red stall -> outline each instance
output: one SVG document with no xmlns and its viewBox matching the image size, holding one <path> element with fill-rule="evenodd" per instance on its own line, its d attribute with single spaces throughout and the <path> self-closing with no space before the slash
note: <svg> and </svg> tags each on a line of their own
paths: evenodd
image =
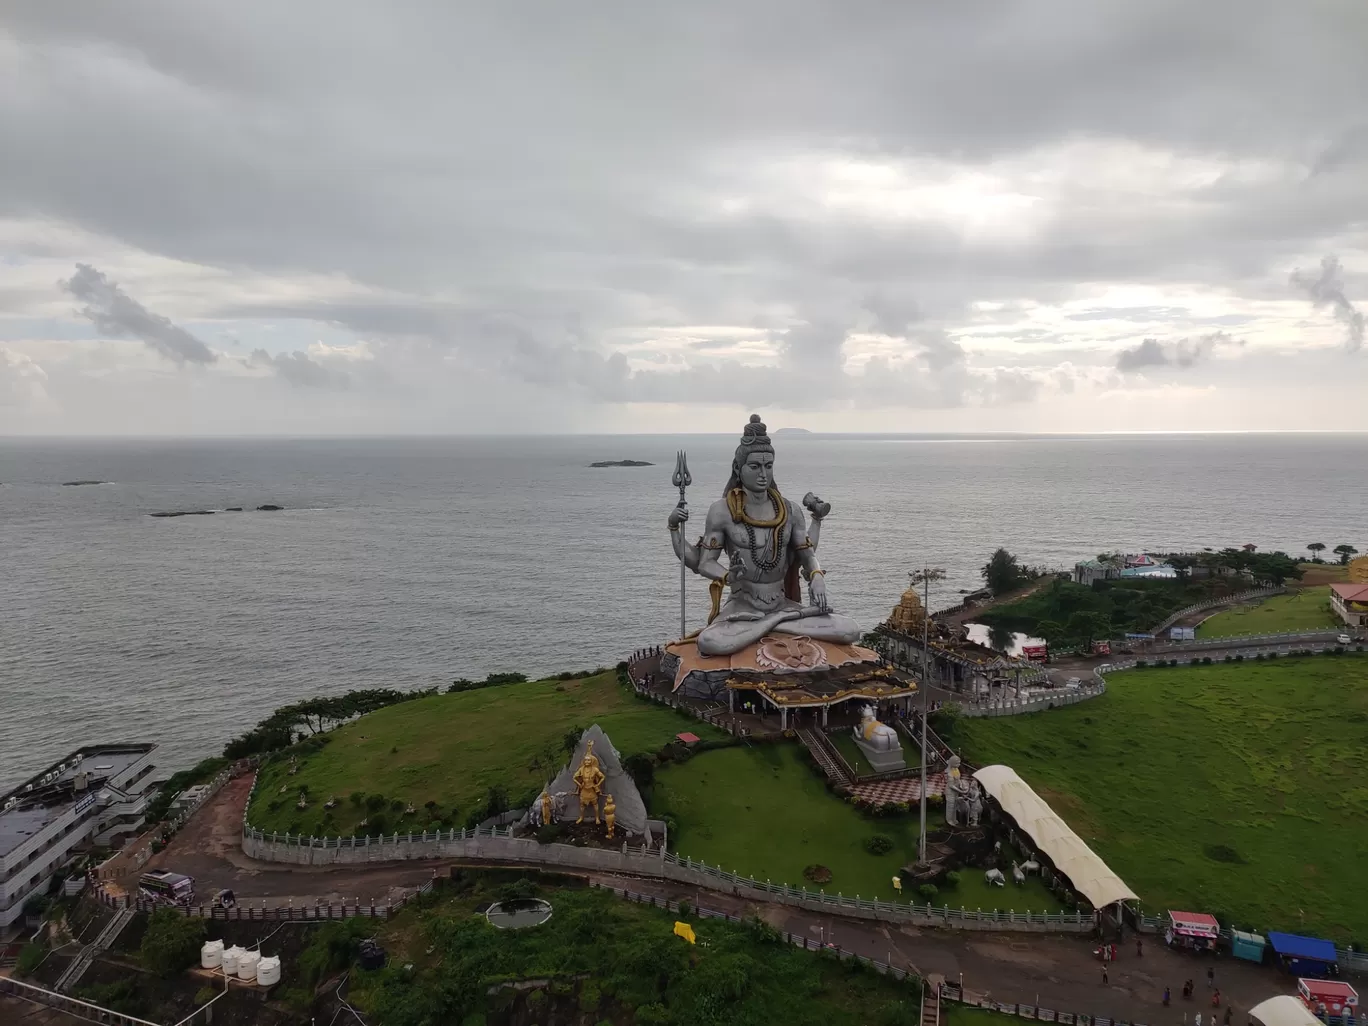
<svg viewBox="0 0 1368 1026">
<path fill-rule="evenodd" d="M 1169 924 L 1165 931 L 1165 941 L 1170 947 L 1196 951 L 1216 951 L 1220 928 L 1216 918 L 1206 914 L 1172 910 L 1168 912 Z"/>
<path fill-rule="evenodd" d="M 1356 990 L 1345 982 L 1317 979 L 1299 978 L 1298 983 L 1298 996 L 1312 1013 L 1332 1016 L 1357 1015 L 1358 997 Z"/>
</svg>

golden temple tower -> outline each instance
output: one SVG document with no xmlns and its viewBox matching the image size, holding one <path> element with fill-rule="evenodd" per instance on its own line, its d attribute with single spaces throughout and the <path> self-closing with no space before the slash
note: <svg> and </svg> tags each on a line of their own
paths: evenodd
<svg viewBox="0 0 1368 1026">
<path fill-rule="evenodd" d="M 921 632 L 926 613 L 921 600 L 917 593 L 915 586 L 910 586 L 902 595 L 898 604 L 894 608 L 889 618 L 889 625 L 896 630 L 910 634 L 915 634 Z"/>
</svg>

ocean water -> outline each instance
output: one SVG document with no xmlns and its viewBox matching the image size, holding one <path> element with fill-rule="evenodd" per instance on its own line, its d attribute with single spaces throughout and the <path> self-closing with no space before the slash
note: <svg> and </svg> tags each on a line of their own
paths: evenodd
<svg viewBox="0 0 1368 1026">
<path fill-rule="evenodd" d="M 162 743 L 161 763 L 177 767 L 214 751 L 277 706 L 307 696 L 364 687 L 417 688 L 506 669 L 536 674 L 615 663 L 636 647 L 672 639 L 678 629 L 679 577 L 664 522 L 678 495 L 669 482 L 677 448 L 689 451 L 693 529 L 724 486 L 736 436 L 687 436 L 174 441 L 0 439 L 0 788 L 87 743 L 147 739 Z M 1298 551 L 1313 540 L 1368 549 L 1362 471 L 1368 464 L 1368 435 L 1175 435 L 975 438 L 776 437 L 778 485 L 795 499 L 812 489 L 833 505 L 819 549 L 834 607 L 870 627 L 886 616 L 916 565 L 944 566 L 950 576 L 931 596 L 935 608 L 980 585 L 978 569 L 997 546 L 1006 546 L 1027 563 L 1065 566 L 1103 551 L 1255 544 Z M 266 502 L 287 509 L 164 519 L 146 516 L 155 510 L 253 508 Z M 690 626 L 699 626 L 708 606 L 704 583 L 689 575 Z M 653 467 L 590 469 L 601 459 L 651 460 Z M 109 483 L 63 487 L 75 479 Z"/>
</svg>

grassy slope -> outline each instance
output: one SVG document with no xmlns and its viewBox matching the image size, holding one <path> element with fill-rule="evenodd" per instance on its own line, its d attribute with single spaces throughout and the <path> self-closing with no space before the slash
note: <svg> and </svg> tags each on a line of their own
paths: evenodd
<svg viewBox="0 0 1368 1026">
<path fill-rule="evenodd" d="M 857 1026 L 868 1023 L 915 1024 L 920 1016 L 918 988 L 778 941 L 761 941 L 748 927 L 714 919 L 690 918 L 698 939 L 695 946 L 673 935 L 674 913 L 617 899 L 603 891 L 546 889 L 538 893 L 553 904 L 553 916 L 541 926 L 517 931 L 498 931 L 473 912 L 478 903 L 498 897 L 498 888 L 480 880 L 462 895 L 443 891 L 435 905 L 409 909 L 380 927 L 380 941 L 391 951 L 390 969 L 352 974 L 352 1000 L 372 1015 L 390 1013 L 383 1021 L 411 1022 L 399 1009 L 419 1007 L 455 1024 L 477 1004 L 492 1012 L 514 994 L 484 995 L 490 980 L 557 979 L 561 1011 L 578 1009 L 582 1021 L 636 1022 L 635 1013 L 649 1005 L 665 1004 L 674 1023 L 770 1023 Z M 411 978 L 400 967 L 408 962 L 416 968 Z M 544 1000 L 539 1014 L 550 1016 Z M 451 1000 L 464 991 L 465 1002 Z"/>
<path fill-rule="evenodd" d="M 1211 638 L 1235 635 L 1308 630 L 1331 629 L 1340 623 L 1330 607 L 1328 585 L 1320 585 L 1274 596 L 1254 605 L 1242 605 L 1216 614 L 1201 623 L 1197 632 L 1199 638 Z"/>
<path fill-rule="evenodd" d="M 1109 694 L 1088 703 L 1036 715 L 961 721 L 957 736 L 971 762 L 1011 764 L 1140 895 L 1149 911 L 1177 908 L 1210 912 L 1243 927 L 1315 932 L 1340 940 L 1368 941 L 1368 892 L 1360 886 L 1368 825 L 1368 658 L 1345 656 L 1132 671 L 1112 676 Z M 1235 850 L 1244 864 L 1213 860 L 1215 845 Z"/>
<path fill-rule="evenodd" d="M 827 866 L 834 875 L 826 891 L 894 901 L 898 896 L 891 879 L 916 853 L 918 813 L 874 820 L 864 817 L 851 806 L 831 795 L 815 772 L 803 762 L 798 745 L 780 744 L 710 751 L 658 773 L 652 810 L 673 816 L 677 825 L 671 844 L 678 853 L 760 879 L 806 887 L 801 870 L 813 863 Z M 1059 911 L 1057 903 L 1034 878 L 1025 888 L 985 888 L 980 871 L 968 870 L 958 889 L 943 891 L 935 901 L 968 908 Z M 880 856 L 869 855 L 861 844 L 874 833 L 888 834 L 896 842 L 893 851 Z"/>
<path fill-rule="evenodd" d="M 264 766 L 248 820 L 264 830 L 349 835 L 366 813 L 345 799 L 356 790 L 414 803 L 418 814 L 402 818 L 386 810 L 389 829 L 421 829 L 429 817 L 423 803 L 433 799 L 450 819 L 458 820 L 482 800 L 491 786 L 503 786 L 512 798 L 547 781 L 567 758 L 559 743 L 568 728 L 598 723 L 624 756 L 641 751 L 656 752 L 677 733 L 688 729 L 707 739 L 725 736 L 713 727 L 632 695 L 611 672 L 580 680 L 532 682 L 414 700 L 372 713 L 331 733 L 329 745 L 301 760 L 299 774 L 289 777 L 284 759 Z M 312 805 L 302 812 L 294 807 L 299 787 L 308 786 Z M 325 824 L 323 804 L 331 793 L 343 800 Z M 287 795 L 278 794 L 282 783 L 289 787 Z"/>
</svg>

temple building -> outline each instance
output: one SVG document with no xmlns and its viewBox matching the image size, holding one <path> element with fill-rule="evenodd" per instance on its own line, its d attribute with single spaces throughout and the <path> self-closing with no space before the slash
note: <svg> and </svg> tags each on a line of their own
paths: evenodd
<svg viewBox="0 0 1368 1026">
<path fill-rule="evenodd" d="M 683 697 L 723 702 L 734 712 L 760 705 L 779 714 L 781 730 L 804 723 L 828 725 L 831 711 L 854 701 L 849 713 L 855 717 L 859 706 L 870 704 L 906 708 L 917 691 L 916 679 L 888 665 L 877 652 L 855 645 L 821 641 L 800 636 L 771 635 L 728 656 L 703 656 L 691 639 L 666 645 L 660 653 L 655 676 L 660 685 Z"/>
</svg>

